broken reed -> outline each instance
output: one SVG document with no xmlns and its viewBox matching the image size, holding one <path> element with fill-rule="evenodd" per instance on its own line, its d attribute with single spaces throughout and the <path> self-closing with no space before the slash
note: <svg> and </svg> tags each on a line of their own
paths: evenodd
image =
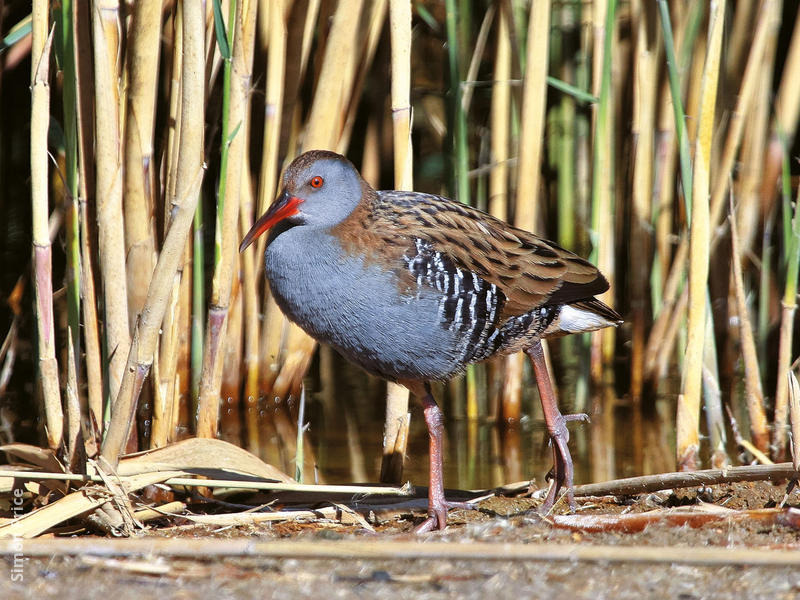
<svg viewBox="0 0 800 600">
<path fill-rule="evenodd" d="M 797 265 L 796 220 L 778 182 L 795 137 L 800 100 L 797 78 L 789 76 L 800 60 L 800 26 L 780 20 L 782 3 L 588 2 L 459 2 L 411 6 L 414 31 L 409 68 L 372 63 L 398 51 L 383 24 L 408 20 L 409 2 L 267 0 L 207 3 L 203 13 L 195 3 L 147 0 L 122 15 L 116 4 L 63 2 L 54 14 L 47 2 L 34 2 L 32 90 L 35 111 L 31 133 L 37 321 L 48 445 L 57 447 L 77 409 L 92 443 L 102 440 L 112 462 L 126 444 L 136 404 L 152 398 L 153 420 L 146 443 L 157 446 L 176 439 L 181 426 L 206 437 L 219 434 L 219 397 L 236 417 L 244 410 L 243 433 L 233 432 L 246 446 L 280 465 L 281 452 L 265 442 L 274 433 L 288 458 L 295 453 L 295 418 L 282 408 L 263 420 L 258 401 L 297 392 L 314 350 L 313 341 L 284 320 L 266 292 L 261 268 L 263 240 L 240 256 L 234 251 L 239 239 L 275 195 L 281 167 L 301 150 L 319 147 L 349 153 L 384 187 L 410 185 L 403 156 L 409 106 L 413 105 L 419 158 L 443 157 L 439 172 L 420 160 L 415 187 L 469 201 L 593 259 L 613 284 L 606 300 L 628 319 L 622 330 L 593 335 L 592 352 L 577 338 L 551 344 L 556 365 L 576 365 L 581 390 L 615 376 L 626 384 L 634 406 L 651 403 L 658 392 L 671 392 L 666 375 L 680 375 L 691 389 L 682 394 L 678 454 L 695 453 L 701 400 L 706 402 L 715 461 L 726 462 L 720 399 L 748 422 L 754 445 L 765 450 L 767 402 L 752 390 L 778 390 L 771 451 L 778 458 L 786 453 L 786 373 L 794 359 L 791 327 Z M 70 340 L 71 353 L 55 354 L 47 320 L 51 280 L 48 269 L 42 122 L 48 94 L 59 97 L 67 197 L 55 199 L 66 215 L 66 302 L 55 303 L 59 339 Z M 531 410 L 522 363 L 513 357 L 470 371 L 465 393 L 452 393 L 450 413 L 514 420 Z M 748 341 L 752 334 L 764 341 L 784 303 L 779 361 Z M 57 28 L 51 47 L 63 72 L 58 87 L 39 61 L 53 17 Z M 742 284 L 731 284 L 731 237 L 723 219 L 729 196 L 740 235 L 735 257 Z M 748 410 L 731 384 L 745 346 L 747 350 Z M 193 237 L 181 213 L 196 201 Z M 397 159 L 394 179 L 379 182 L 379 172 Z M 744 319 L 756 293 L 761 319 Z M 777 281 L 785 293 L 776 298 L 764 277 Z M 780 30 L 793 33 L 789 45 L 778 48 Z M 79 433 L 72 428 L 66 445 L 72 455 Z M 772 81 L 772 72 L 786 58 L 780 81 Z M 382 90 L 406 77 L 389 98 Z M 726 301 L 732 286 L 740 300 Z"/>
</svg>

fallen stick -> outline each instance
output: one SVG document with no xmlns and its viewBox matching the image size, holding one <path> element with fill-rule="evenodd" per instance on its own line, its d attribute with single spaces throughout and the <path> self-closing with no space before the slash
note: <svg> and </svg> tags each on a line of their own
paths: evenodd
<svg viewBox="0 0 800 600">
<path fill-rule="evenodd" d="M 800 566 L 800 551 L 753 548 L 694 547 L 690 549 L 679 547 L 557 544 L 472 542 L 465 544 L 434 541 L 369 540 L 365 538 L 354 540 L 271 541 L 259 542 L 252 539 L 170 539 L 160 538 L 138 539 L 101 539 L 93 537 L 70 539 L 0 540 L 0 555 L 51 558 L 59 556 L 169 556 L 204 560 L 218 557 L 243 556 L 282 559 L 336 559 L 396 560 L 529 561 L 556 561 L 614 563 L 654 563 L 704 566 L 739 565 L 781 566 Z"/>
<path fill-rule="evenodd" d="M 800 479 L 800 471 L 796 471 L 790 462 L 769 465 L 753 465 L 729 467 L 724 469 L 712 469 L 687 472 L 673 472 L 627 478 L 575 486 L 574 490 L 575 496 L 633 495 L 677 488 L 686 488 L 746 481 L 777 481 L 795 479 Z M 498 494 L 512 494 L 529 490 L 530 482 L 523 481 L 496 488 Z"/>
<path fill-rule="evenodd" d="M 730 467 L 723 469 L 712 469 L 689 472 L 675 472 L 628 478 L 599 483 L 576 486 L 575 491 L 576 496 L 624 495 L 646 493 L 668 489 L 682 488 L 748 481 L 777 481 L 800 478 L 800 472 L 796 471 L 790 462 L 770 465 L 753 465 Z"/>
</svg>

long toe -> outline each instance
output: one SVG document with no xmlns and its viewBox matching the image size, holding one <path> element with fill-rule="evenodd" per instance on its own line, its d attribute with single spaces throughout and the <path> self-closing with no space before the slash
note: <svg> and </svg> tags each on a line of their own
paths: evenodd
<svg viewBox="0 0 800 600">
<path fill-rule="evenodd" d="M 547 514 L 553 507 L 556 501 L 564 480 L 564 469 L 563 458 L 561 455 L 557 444 L 553 444 L 553 454 L 554 462 L 553 466 L 544 479 L 550 483 L 545 499 L 538 510 L 541 514 Z"/>
<path fill-rule="evenodd" d="M 475 510 L 475 505 L 469 502 L 456 502 L 445 501 L 441 502 L 436 502 L 434 506 L 429 507 L 428 517 L 419 525 L 414 529 L 415 533 L 423 533 L 435 530 L 444 530 L 446 527 L 448 509 L 454 509 Z"/>
<path fill-rule="evenodd" d="M 554 502 L 557 498 L 560 490 L 565 487 L 569 508 L 573 513 L 576 509 L 576 504 L 574 499 L 573 480 L 574 471 L 573 462 L 567 444 L 568 436 L 553 436 L 554 458 L 554 479 L 551 484 L 551 489 L 547 499 Z M 553 506 L 545 501 L 545 505 L 548 511 Z"/>
<path fill-rule="evenodd" d="M 584 413 L 576 413 L 574 414 L 561 415 L 565 422 L 570 422 L 577 421 L 590 424 L 591 420 L 588 414 Z"/>
</svg>

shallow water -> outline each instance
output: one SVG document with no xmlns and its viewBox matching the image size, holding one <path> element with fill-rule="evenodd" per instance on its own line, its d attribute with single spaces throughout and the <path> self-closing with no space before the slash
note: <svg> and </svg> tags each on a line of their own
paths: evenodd
<svg viewBox="0 0 800 600">
<path fill-rule="evenodd" d="M 304 444 L 304 480 L 330 483 L 379 482 L 382 447 L 385 384 L 343 361 L 337 361 L 333 376 L 323 382 L 316 368 L 306 382 L 306 413 L 307 433 Z M 463 394 L 463 378 L 446 386 L 435 386 L 434 393 L 445 414 L 444 472 L 446 488 L 481 489 L 531 479 L 541 486 L 553 462 L 535 384 L 528 373 L 523 388 L 522 418 L 516 423 L 499 422 L 489 417 L 470 419 L 463 416 L 463 403 L 452 399 Z M 591 416 L 591 423 L 570 423 L 570 447 L 575 465 L 575 482 L 580 483 L 673 470 L 674 463 L 674 398 L 663 398 L 651 406 L 646 417 L 608 387 L 581 402 L 574 378 L 566 374 L 559 381 L 560 406 L 563 413 L 577 412 L 576 402 Z M 291 475 L 295 474 L 295 454 L 297 401 L 262 400 L 259 404 L 258 438 L 241 434 L 248 427 L 237 419 L 223 420 L 223 437 L 248 449 Z M 411 426 L 403 479 L 425 486 L 428 480 L 428 437 L 418 401 L 411 398 Z M 483 397 L 478 404 L 489 405 L 490 401 Z"/>
<path fill-rule="evenodd" d="M 444 469 L 446 486 L 462 489 L 482 489 L 534 478 L 540 486 L 552 464 L 552 456 L 543 420 L 539 414 L 524 414 L 521 422 L 512 424 L 462 418 L 448 418 L 445 425 Z M 638 436 L 634 434 L 631 409 L 622 405 L 605 410 L 612 414 L 595 413 L 590 424 L 570 423 L 570 447 L 575 465 L 575 483 L 581 483 L 670 470 L 674 460 L 674 447 L 665 431 L 675 429 L 652 421 L 642 426 Z M 354 442 L 347 429 L 333 427 L 314 432 L 317 444 L 316 462 L 326 482 L 377 481 L 380 473 L 382 416 L 372 418 L 359 427 L 358 440 Z M 420 413 L 413 408 L 407 457 L 404 466 L 404 478 L 424 486 L 428 477 L 428 435 Z"/>
</svg>

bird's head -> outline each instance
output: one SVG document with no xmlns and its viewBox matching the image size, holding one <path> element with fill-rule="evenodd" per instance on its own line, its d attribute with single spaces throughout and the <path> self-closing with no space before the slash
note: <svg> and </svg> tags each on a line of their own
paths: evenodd
<svg viewBox="0 0 800 600">
<path fill-rule="evenodd" d="M 279 223 L 284 222 L 293 225 L 306 225 L 328 227 L 338 224 L 352 212 L 361 200 L 363 180 L 354 166 L 345 157 L 329 151 L 313 150 L 304 153 L 295 159 L 286 170 L 283 179 L 281 192 L 268 209 L 256 222 L 244 238 L 239 248 L 240 252 L 246 248 L 260 235 Z"/>
</svg>

